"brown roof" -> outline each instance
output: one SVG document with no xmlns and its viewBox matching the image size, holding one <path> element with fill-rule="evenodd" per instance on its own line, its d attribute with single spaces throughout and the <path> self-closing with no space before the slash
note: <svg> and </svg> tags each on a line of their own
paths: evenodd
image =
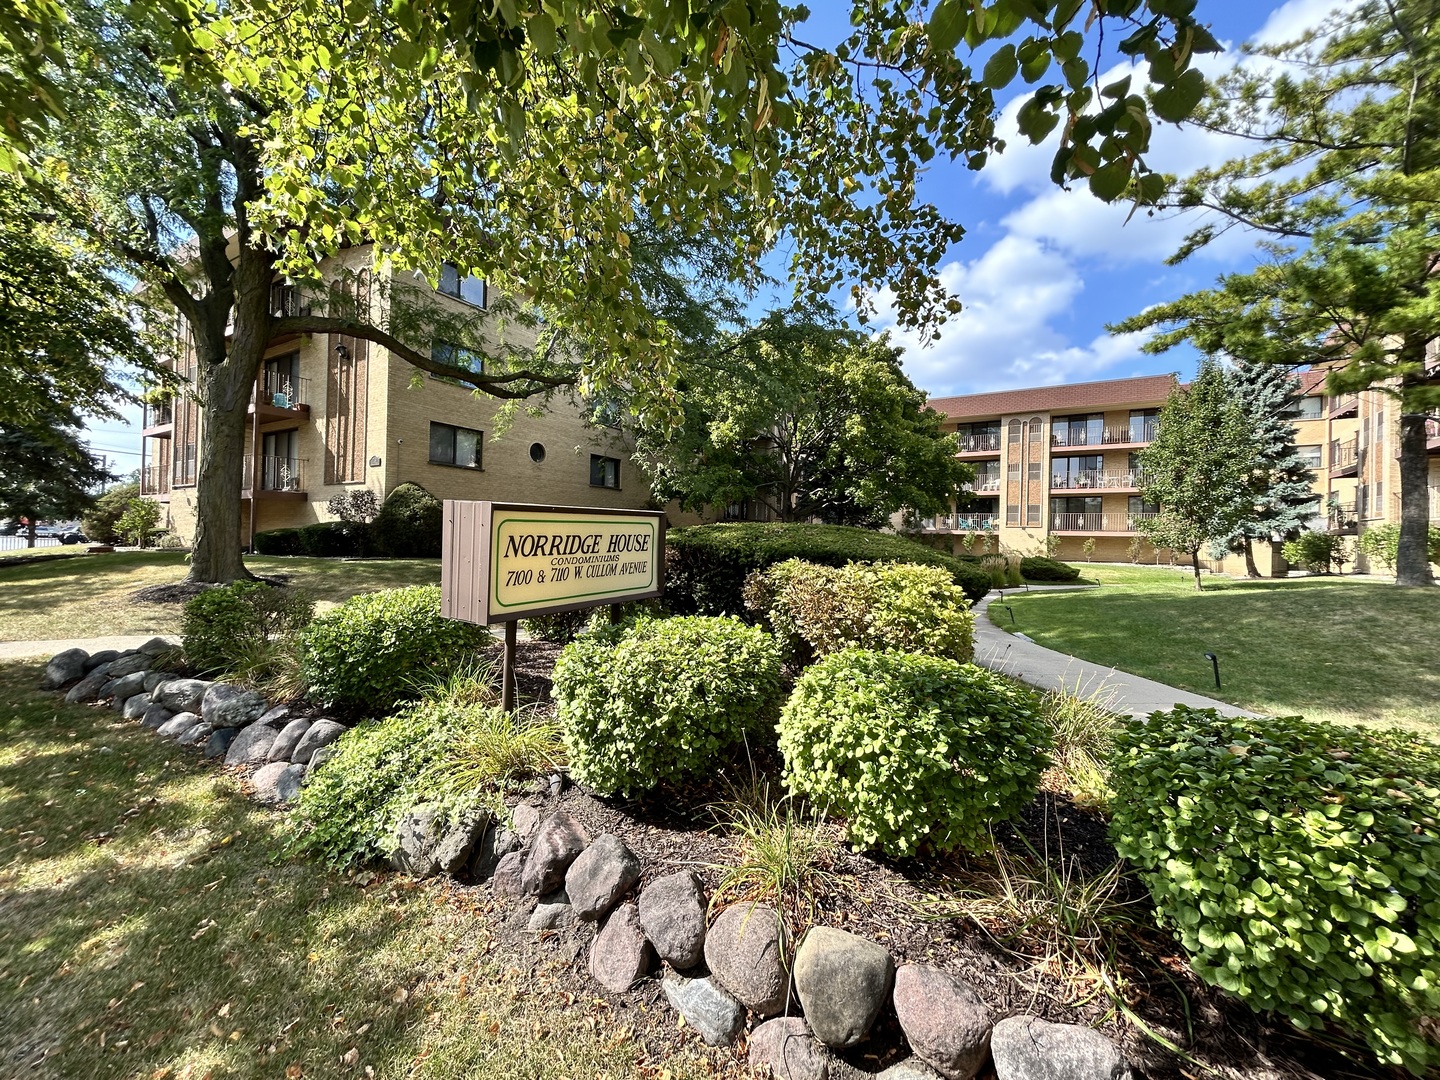
<svg viewBox="0 0 1440 1080">
<path fill-rule="evenodd" d="M 1179 377 L 1174 374 L 1159 375 L 1069 384 L 930 399 L 929 406 L 951 418 L 995 416 L 1022 412 L 1061 411 L 1164 402 Z"/>
<path fill-rule="evenodd" d="M 1301 395 L 1311 395 L 1318 392 L 1323 393 L 1325 381 L 1329 371 L 1324 368 L 1312 368 L 1298 373 Z"/>
</svg>

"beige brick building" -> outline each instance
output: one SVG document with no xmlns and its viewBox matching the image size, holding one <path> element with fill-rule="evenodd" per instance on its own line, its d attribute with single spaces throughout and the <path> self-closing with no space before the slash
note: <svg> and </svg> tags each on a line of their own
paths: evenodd
<svg viewBox="0 0 1440 1080">
<path fill-rule="evenodd" d="M 560 390 L 541 416 L 518 411 L 505 426 L 497 423 L 503 403 L 417 369 L 373 344 L 342 334 L 291 335 L 271 341 L 249 407 L 242 488 L 242 544 L 248 547 L 254 533 L 330 520 L 325 504 L 336 494 L 364 487 L 383 497 L 401 482 L 416 482 L 441 499 L 482 499 L 562 505 L 640 508 L 649 505 L 649 486 L 630 460 L 630 447 L 620 430 L 589 422 L 578 399 Z M 200 421 L 198 403 L 183 393 L 172 402 L 147 405 L 143 434 L 142 492 L 162 502 L 165 526 L 188 541 L 194 531 L 196 463 Z M 432 300 L 449 314 L 479 320 L 480 338 L 499 347 L 500 320 L 492 314 L 485 283 L 447 272 Z M 376 286 L 370 270 L 371 248 L 351 249 L 325 268 L 331 275 L 348 270 L 357 304 L 382 326 L 392 289 Z M 468 349 L 437 339 L 431 346 L 452 362 L 481 364 L 488 349 Z M 298 301 L 294 287 L 277 283 L 271 298 L 277 312 L 290 312 Z M 194 352 L 182 345 L 175 364 L 182 375 L 193 382 Z M 512 346 L 520 333 L 511 321 L 503 330 Z M 415 289 L 414 276 L 405 274 L 402 286 Z"/>
</svg>

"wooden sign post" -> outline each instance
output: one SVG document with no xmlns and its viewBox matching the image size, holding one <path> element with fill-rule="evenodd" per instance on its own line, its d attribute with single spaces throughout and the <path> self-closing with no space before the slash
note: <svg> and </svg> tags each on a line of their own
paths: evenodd
<svg viewBox="0 0 1440 1080">
<path fill-rule="evenodd" d="M 517 623 L 520 619 L 662 596 L 665 515 L 659 512 L 445 500 L 442 557 L 442 616 L 487 625 L 505 623 L 502 708 L 514 709 L 514 670 Z"/>
</svg>

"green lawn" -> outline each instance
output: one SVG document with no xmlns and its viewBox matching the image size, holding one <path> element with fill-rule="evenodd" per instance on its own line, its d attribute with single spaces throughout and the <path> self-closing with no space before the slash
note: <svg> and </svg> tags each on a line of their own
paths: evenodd
<svg viewBox="0 0 1440 1080">
<path fill-rule="evenodd" d="M 18 566 L 0 566 L 0 640 L 33 640 L 155 633 L 179 633 L 180 604 L 134 604 L 129 598 L 138 588 L 182 581 L 188 569 L 183 552 L 128 552 L 58 559 Z M 252 572 L 263 575 L 288 575 L 291 584 L 307 589 L 319 602 L 338 602 L 354 594 L 405 585 L 439 583 L 439 560 L 347 560 L 256 556 L 246 560 Z"/>
<path fill-rule="evenodd" d="M 997 625 L 1022 632 L 1047 647 L 1259 711 L 1292 714 L 1334 722 L 1401 726 L 1440 737 L 1440 590 L 1402 590 L 1388 584 L 1327 577 L 1252 581 L 1206 576 L 1204 593 L 1196 593 L 1190 573 L 1161 568 L 1085 566 L 1084 577 L 1102 582 L 1100 589 L 1069 593 L 1006 593 L 1018 625 L 992 607 Z M 1220 656 L 1223 690 L 1215 691 L 1207 650 Z"/>
<path fill-rule="evenodd" d="M 0 1018 L 0 1058 L 6 1075 L 46 1078 L 414 1077 L 429 1080 L 466 1077 L 591 1078 L 657 1077 L 619 1014 L 595 992 L 567 993 L 563 961 L 539 951 L 526 957 L 495 941 L 505 912 L 490 908 L 489 890 L 463 890 L 391 876 L 348 880 L 308 863 L 276 859 L 285 818 L 241 796 L 235 779 L 104 709 L 63 706 L 54 695 L 34 692 L 39 666 L 0 663 Z M 696 1039 L 663 1063 L 675 1080 L 716 1076 Z"/>
</svg>

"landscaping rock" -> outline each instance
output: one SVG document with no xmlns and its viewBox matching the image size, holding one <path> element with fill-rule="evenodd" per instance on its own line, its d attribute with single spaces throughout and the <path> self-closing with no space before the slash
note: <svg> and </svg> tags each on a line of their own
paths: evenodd
<svg viewBox="0 0 1440 1080">
<path fill-rule="evenodd" d="M 242 729 L 218 728 L 216 730 L 238 730 L 239 734 L 234 739 L 226 753 L 225 762 L 226 766 L 243 765 L 260 765 L 266 763 L 270 749 L 278 735 L 274 728 L 253 724 Z"/>
<path fill-rule="evenodd" d="M 624 993 L 646 974 L 654 961 L 654 953 L 640 926 L 636 905 L 628 902 L 614 911 L 604 923 L 592 946 L 589 966 L 591 975 L 605 988 L 615 993 Z"/>
<path fill-rule="evenodd" d="M 231 745 L 239 733 L 239 729 L 229 728 L 213 730 L 205 744 L 204 755 L 207 759 L 222 758 L 226 756 Z"/>
<path fill-rule="evenodd" d="M 470 871 L 471 879 L 477 882 L 483 882 L 493 877 L 500 862 L 505 856 L 518 851 L 520 844 L 519 839 L 512 831 L 497 823 L 492 823 L 482 836 L 473 853 Z"/>
<path fill-rule="evenodd" d="M 387 857 L 393 868 L 423 879 L 434 875 L 438 869 L 435 852 L 443 836 L 444 823 L 439 808 L 430 804 L 420 804 L 405 814 L 396 825 L 391 849 Z"/>
<path fill-rule="evenodd" d="M 150 697 L 148 693 L 141 692 L 132 696 L 124 701 L 122 709 L 122 716 L 129 720 L 140 719 L 150 706 Z"/>
<path fill-rule="evenodd" d="M 178 738 L 194 726 L 202 722 L 200 717 L 196 714 L 191 712 L 182 712 L 175 715 L 158 729 L 158 734 L 163 737 L 172 738 Z"/>
<path fill-rule="evenodd" d="M 493 887 L 496 897 L 504 899 L 518 899 L 522 894 L 521 880 L 525 859 L 525 853 L 517 849 L 506 854 L 499 860 L 492 876 Z"/>
<path fill-rule="evenodd" d="M 795 956 L 794 977 L 796 991 L 812 1032 L 822 1043 L 835 1048 L 850 1047 L 865 1039 L 877 1015 L 890 996 L 894 977 L 894 963 L 888 951 L 871 940 L 830 927 L 814 926 L 806 933 Z"/>
<path fill-rule="evenodd" d="M 682 871 L 655 880 L 640 894 L 638 908 L 641 925 L 659 956 L 677 970 L 684 971 L 695 967 L 702 961 L 706 930 L 706 903 L 702 884 L 692 872 Z"/>
<path fill-rule="evenodd" d="M 87 703 L 97 700 L 103 687 L 110 682 L 110 678 L 103 665 L 101 669 L 97 669 L 89 673 L 71 688 L 67 693 L 64 700 L 69 704 Z"/>
<path fill-rule="evenodd" d="M 829 1080 L 831 1055 L 812 1035 L 804 1019 L 797 1017 L 780 1017 L 757 1026 L 749 1036 L 748 1061 L 752 1067 L 768 1065 L 778 1080 Z"/>
<path fill-rule="evenodd" d="M 512 820 L 513 830 L 519 837 L 522 843 L 528 842 L 539 826 L 541 819 L 539 809 L 527 803 L 520 803 L 512 810 Z"/>
<path fill-rule="evenodd" d="M 282 800 L 277 788 L 278 783 L 289 765 L 283 762 L 275 762 L 262 765 L 251 777 L 251 783 L 256 800 L 269 805 L 278 805 Z"/>
<path fill-rule="evenodd" d="M 474 808 L 462 814 L 457 822 L 446 831 L 435 851 L 435 858 L 440 872 L 455 877 L 466 868 L 473 852 L 492 820 L 492 814 L 488 809 Z"/>
<path fill-rule="evenodd" d="M 282 803 L 288 803 L 298 797 L 305 776 L 309 768 L 304 765 L 289 763 L 276 783 L 276 790 Z"/>
<path fill-rule="evenodd" d="M 175 740 L 177 744 L 185 746 L 198 746 L 207 742 L 214 729 L 211 725 L 202 719 L 200 723 L 194 725 Z"/>
<path fill-rule="evenodd" d="M 163 684 L 176 678 L 176 676 L 170 673 L 161 671 L 151 671 L 146 674 L 144 686 L 145 692 L 152 693 L 158 687 Z"/>
<path fill-rule="evenodd" d="M 203 696 L 200 712 L 203 718 L 217 728 L 224 727 L 242 728 L 256 721 L 270 707 L 265 698 L 257 692 L 230 684 L 218 682 L 208 687 Z"/>
<path fill-rule="evenodd" d="M 108 664 L 119 658 L 120 654 L 118 650 L 103 650 L 90 654 L 86 662 L 86 671 L 93 671 L 103 665 Z"/>
<path fill-rule="evenodd" d="M 100 691 L 100 697 L 113 697 L 114 702 L 113 707 L 115 711 L 119 712 L 123 710 L 125 702 L 132 696 L 143 692 L 145 674 L 141 672 L 134 672 L 115 679 L 111 679 Z"/>
<path fill-rule="evenodd" d="M 773 907 L 757 904 L 739 904 L 726 909 L 708 930 L 703 949 L 705 960 L 712 974 L 727 991 L 762 1018 L 773 1017 L 782 1011 L 788 998 L 788 936 L 778 913 Z"/>
<path fill-rule="evenodd" d="M 874 1080 L 943 1080 L 942 1075 L 918 1057 L 912 1056 L 901 1061 L 877 1074 Z"/>
<path fill-rule="evenodd" d="M 272 762 L 281 761 L 289 762 L 301 739 L 313 724 L 307 719 L 296 719 L 285 725 L 280 731 L 269 752 L 268 760 Z M 266 722 L 266 718 L 273 710 L 262 715 L 256 722 L 257 725 L 274 726 Z"/>
<path fill-rule="evenodd" d="M 153 666 L 153 658 L 144 654 L 132 651 L 123 653 L 112 662 L 109 669 L 109 673 L 112 678 L 118 678 L 137 673 L 148 672 Z"/>
<path fill-rule="evenodd" d="M 1031 1015 L 1006 1018 L 995 1024 L 991 1034 L 990 1045 L 997 1080 L 1131 1080 L 1133 1073 L 1118 1047 L 1108 1038 L 1095 1030 L 1077 1025 L 1052 1023 Z"/>
<path fill-rule="evenodd" d="M 949 972 L 927 965 L 909 964 L 901 967 L 895 977 L 893 1000 L 898 1019 L 914 1053 L 950 1080 L 970 1080 L 984 1064 L 989 1051 L 992 1017 L 982 999 L 964 980 Z"/>
<path fill-rule="evenodd" d="M 137 652 L 153 658 L 162 656 L 178 648 L 174 643 L 162 637 L 156 636 L 139 646 Z"/>
<path fill-rule="evenodd" d="M 639 860 L 623 841 L 611 834 L 602 834 L 578 855 L 565 873 L 565 888 L 578 919 L 595 922 L 610 912 L 620 900 L 640 880 L 641 868 Z"/>
<path fill-rule="evenodd" d="M 89 654 L 85 649 L 73 648 L 55 654 L 47 664 L 39 688 L 43 690 L 55 690 L 71 682 L 82 678 L 86 673 Z"/>
<path fill-rule="evenodd" d="M 332 745 L 326 746 L 314 751 L 306 768 L 311 771 L 318 770 L 328 759 L 334 755 L 336 748 Z"/>
<path fill-rule="evenodd" d="M 564 882 L 566 871 L 588 844 L 588 837 L 583 828 L 571 815 L 564 811 L 557 811 L 545 820 L 536 832 L 522 875 L 521 884 L 524 895 L 538 896 L 555 890 Z"/>
<path fill-rule="evenodd" d="M 347 730 L 345 726 L 331 719 L 321 718 L 315 720 L 300 740 L 291 756 L 291 762 L 309 765 L 312 757 L 316 751 L 333 743 Z"/>
<path fill-rule="evenodd" d="M 713 1046 L 730 1045 L 744 1025 L 745 1014 L 742 1006 L 710 978 L 691 979 L 668 972 L 662 980 L 662 987 L 668 1001 L 700 1035 L 707 1044 Z"/>
<path fill-rule="evenodd" d="M 576 914 L 564 888 L 540 897 L 534 911 L 530 916 L 527 928 L 533 932 L 562 929 L 574 926 L 576 922 Z"/>
<path fill-rule="evenodd" d="M 200 709 L 204 694 L 211 684 L 205 681 L 196 679 L 174 679 L 165 683 L 152 692 L 152 700 L 174 712 L 195 711 Z"/>
<path fill-rule="evenodd" d="M 281 704 L 272 707 L 262 714 L 256 722 L 266 724 L 270 726 L 277 726 L 283 721 L 289 721 L 293 708 L 288 704 Z"/>
<path fill-rule="evenodd" d="M 144 727 L 157 730 L 174 715 L 171 711 L 152 702 L 145 711 L 141 718 L 141 722 Z"/>
</svg>

